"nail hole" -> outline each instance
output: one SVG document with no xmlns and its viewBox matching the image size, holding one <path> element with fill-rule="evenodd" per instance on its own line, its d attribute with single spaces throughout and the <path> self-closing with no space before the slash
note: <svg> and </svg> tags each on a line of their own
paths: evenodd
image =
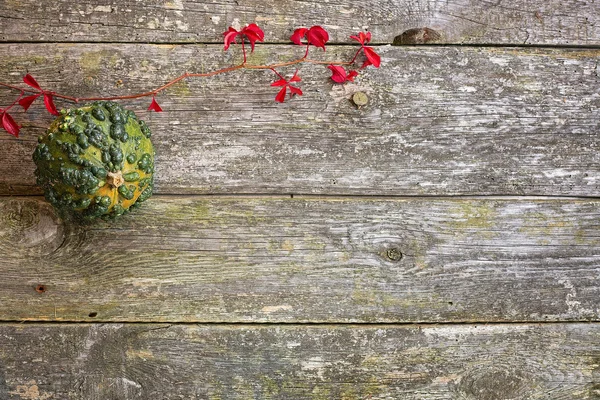
<svg viewBox="0 0 600 400">
<path fill-rule="evenodd" d="M 89 315 L 89 317 L 93 318 L 97 316 L 97 312 L 91 312 Z"/>
<path fill-rule="evenodd" d="M 38 293 L 43 293 L 47 290 L 45 285 L 37 285 L 35 289 Z"/>
<path fill-rule="evenodd" d="M 452 306 L 454 304 L 452 303 L 454 302 L 450 301 L 447 303 Z"/>
</svg>

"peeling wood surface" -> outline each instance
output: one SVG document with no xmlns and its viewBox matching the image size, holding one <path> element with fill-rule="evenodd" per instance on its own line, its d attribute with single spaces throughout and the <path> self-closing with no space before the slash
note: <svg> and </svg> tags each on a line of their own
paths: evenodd
<svg viewBox="0 0 600 400">
<path fill-rule="evenodd" d="M 330 32 L 333 42 L 348 42 L 350 35 L 366 29 L 373 32 L 375 40 L 380 43 L 391 43 L 395 37 L 409 30 L 409 43 L 427 37 L 418 30 L 427 27 L 438 34 L 428 36 L 436 42 L 458 44 L 511 44 L 600 45 L 600 17 L 597 1 L 563 0 L 515 0 L 493 1 L 463 0 L 444 1 L 436 0 L 412 0 L 290 1 L 229 0 L 214 2 L 194 0 L 152 1 L 83 1 L 61 0 L 53 2 L 0 0 L 0 41 L 107 42 L 221 42 L 222 34 L 231 24 L 237 27 L 254 21 L 264 28 L 268 41 L 287 42 L 294 28 L 302 26 L 322 25 Z"/>
<path fill-rule="evenodd" d="M 306 399 L 409 399 L 463 399 L 467 400 L 554 399 L 585 400 L 598 398 L 600 377 L 600 328 L 597 324 L 531 325 L 414 326 L 410 327 L 376 326 L 269 326 L 265 327 L 186 325 L 119 325 L 4 324 L 0 326 L 1 365 L 0 393 L 13 399 L 69 399 L 94 400 L 117 399 Z"/>
<path fill-rule="evenodd" d="M 600 50 L 551 49 L 419 47 L 382 47 L 383 68 L 366 71 L 356 84 L 333 86 L 327 81 L 330 74 L 323 66 L 303 65 L 301 73 L 305 95 L 281 106 L 274 102 L 273 73 L 248 71 L 180 84 L 158 99 L 166 112 L 159 114 L 145 112 L 149 99 L 125 103 L 150 123 L 157 152 L 157 192 L 165 194 L 243 193 L 268 194 L 290 193 L 372 195 L 525 195 L 599 196 L 600 190 L 600 79 L 597 74 Z M 127 94 L 149 90 L 186 71 L 201 71 L 235 64 L 238 60 L 223 54 L 219 45 L 172 45 L 68 44 L 6 44 L 0 46 L 0 79 L 18 84 L 24 71 L 32 73 L 43 86 L 70 95 L 87 96 Z M 4 135 L 0 137 L 0 194 L 37 194 L 30 154 L 51 118 L 38 103 L 28 114 L 15 114 L 24 126 L 21 140 Z M 262 45 L 253 56 L 254 62 L 268 63 L 302 56 L 294 48 Z M 317 55 L 331 59 L 349 59 L 353 50 L 338 46 Z M 367 105 L 359 109 L 349 100 L 356 91 L 363 91 L 370 97 Z M 0 105 L 12 101 L 13 92 L 1 90 Z"/>
<path fill-rule="evenodd" d="M 60 224 L 47 203 L 32 198 L 16 199 L 5 198 L 0 201 L 0 250 L 4 253 L 0 278 L 0 320 L 248 322 L 355 322 L 596 321 L 600 319 L 598 276 L 600 272 L 599 201 L 593 200 L 412 199 L 408 200 L 311 198 L 179 197 L 156 196 L 135 213 L 114 222 L 101 222 L 85 228 Z M 38 285 L 45 285 L 41 294 Z"/>
</svg>

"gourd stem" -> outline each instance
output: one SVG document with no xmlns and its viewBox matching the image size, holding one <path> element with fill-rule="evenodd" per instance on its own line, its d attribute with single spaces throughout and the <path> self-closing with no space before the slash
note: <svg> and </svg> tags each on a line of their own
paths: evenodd
<svg viewBox="0 0 600 400">
<path fill-rule="evenodd" d="M 115 188 L 118 188 L 123 185 L 125 181 L 124 179 L 121 171 L 117 171 L 116 173 L 110 172 L 107 175 L 106 183 L 107 181 L 107 183 Z"/>
</svg>

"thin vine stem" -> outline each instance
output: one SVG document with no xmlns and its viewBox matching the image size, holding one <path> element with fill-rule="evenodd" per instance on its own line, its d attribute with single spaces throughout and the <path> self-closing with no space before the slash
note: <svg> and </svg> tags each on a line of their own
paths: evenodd
<svg viewBox="0 0 600 400">
<path fill-rule="evenodd" d="M 27 88 L 23 88 L 6 83 L 0 82 L 0 86 L 20 91 L 21 95 L 17 101 L 7 108 L 14 106 L 23 95 L 25 93 L 45 93 L 61 99 L 77 103 L 87 101 L 105 101 L 135 99 L 145 97 L 154 96 L 186 78 L 195 77 L 209 77 L 234 71 L 243 69 L 250 70 L 271 70 L 281 77 L 274 69 L 277 68 L 306 63 L 320 65 L 343 65 L 345 66 L 353 64 L 360 51 L 360 48 L 351 61 L 320 61 L 307 58 L 308 54 L 308 45 L 306 53 L 303 57 L 291 61 L 271 64 L 267 65 L 247 65 L 246 51 L 242 45 L 244 60 L 241 64 L 204 73 L 193 73 L 187 72 L 177 77 L 163 85 L 153 90 L 137 94 L 106 97 L 75 97 L 61 94 L 56 92 L 43 90 L 41 91 Z"/>
</svg>

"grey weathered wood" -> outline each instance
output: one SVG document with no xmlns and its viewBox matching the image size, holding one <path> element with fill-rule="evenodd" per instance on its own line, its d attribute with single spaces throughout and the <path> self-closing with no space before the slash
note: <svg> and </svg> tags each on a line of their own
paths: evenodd
<svg viewBox="0 0 600 400">
<path fill-rule="evenodd" d="M 244 322 L 394 322 L 599 320 L 599 230 L 600 204 L 597 200 L 475 199 L 406 200 L 214 197 L 188 197 L 156 196 L 134 213 L 113 222 L 100 222 L 87 227 L 66 226 L 56 219 L 49 205 L 36 199 L 0 199 L 0 249 L 3 258 L 0 273 L 0 315 L 1 320 Z M 41 294 L 38 285 L 46 285 Z"/>
<path fill-rule="evenodd" d="M 301 69 L 303 96 L 281 106 L 273 101 L 277 89 L 269 86 L 275 76 L 269 71 L 241 71 L 226 75 L 182 83 L 157 98 L 166 112 L 159 114 L 145 112 L 149 99 L 125 102 L 151 124 L 157 149 L 157 190 L 161 193 L 285 193 L 407 195 L 501 194 L 598 196 L 600 192 L 600 80 L 596 72 L 600 50 L 383 47 L 383 68 L 367 70 L 356 84 L 333 85 L 328 81 L 329 71 L 322 66 L 304 65 Z M 234 64 L 236 59 L 222 53 L 219 46 L 112 45 L 12 45 L 0 45 L 0 80 L 18 84 L 26 70 L 36 76 L 44 87 L 77 96 L 117 95 L 147 91 L 186 71 L 204 71 Z M 38 136 L 53 119 L 38 103 L 26 114 L 14 114 L 24 126 L 21 140 L 0 134 L 0 194 L 39 194 L 33 175 L 34 166 L 30 156 Z M 270 62 L 300 56 L 286 46 L 263 46 L 254 54 L 253 62 Z M 332 46 L 325 55 L 331 59 L 348 59 L 354 50 Z M 349 100 L 357 90 L 369 95 L 369 104 L 358 110 Z M 0 105 L 12 102 L 16 93 L 0 88 Z M 280 72 L 293 72 L 293 67 Z"/>
<path fill-rule="evenodd" d="M 416 0 L 291 1 L 215 1 L 179 0 L 169 2 L 157 1 L 80 1 L 64 0 L 48 2 L 1 0 L 0 5 L 0 41 L 32 41 L 75 42 L 79 41 L 170 42 L 220 42 L 224 31 L 232 24 L 237 27 L 254 21 L 263 26 L 268 41 L 287 41 L 294 28 L 301 26 L 322 25 L 330 32 L 333 41 L 347 42 L 350 35 L 364 29 L 372 31 L 376 42 L 391 43 L 394 38 L 407 30 L 426 27 L 435 30 L 440 36 L 437 42 L 448 43 L 556 44 L 600 45 L 600 15 L 596 1 L 560 0 L 515 0 L 493 1 L 461 0 L 444 1 Z M 421 37 L 418 31 L 412 38 Z"/>
<path fill-rule="evenodd" d="M 392 326 L 290 326 L 122 325 L 2 324 L 0 328 L 0 392 L 4 398 L 94 400 L 121 399 L 244 399 L 319 400 L 323 399 L 492 400 L 533 399 L 558 400 L 596 400 L 600 393 L 600 328 L 598 324 L 433 326 L 396 327 Z"/>
</svg>

